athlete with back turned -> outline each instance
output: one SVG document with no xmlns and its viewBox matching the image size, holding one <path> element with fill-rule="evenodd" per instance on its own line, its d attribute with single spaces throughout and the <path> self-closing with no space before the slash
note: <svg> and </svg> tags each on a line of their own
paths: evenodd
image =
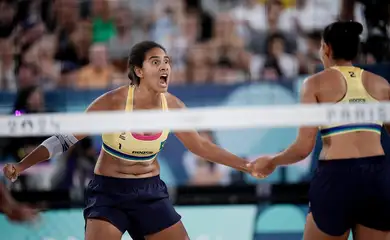
<svg viewBox="0 0 390 240">
<path fill-rule="evenodd" d="M 355 239 L 360 240 L 372 239 L 379 240 L 390 240 L 390 163 L 386 159 L 381 143 L 382 122 L 367 122 L 362 124 L 349 124 L 315 127 L 300 127 L 297 139 L 289 148 L 277 155 L 264 157 L 251 165 L 264 176 L 269 175 L 278 166 L 292 164 L 304 159 L 310 154 L 315 144 L 318 130 L 322 138 L 323 145 L 318 166 L 314 174 L 309 191 L 310 211 L 308 215 L 304 235 L 304 240 L 347 240 L 351 229 Z M 326 27 L 323 33 L 321 52 L 324 70 L 308 78 L 303 84 L 301 94 L 301 103 L 351 103 L 366 103 L 390 100 L 390 85 L 386 80 L 379 76 L 352 65 L 352 60 L 356 58 L 360 43 L 359 35 L 363 32 L 362 24 L 355 22 L 336 22 Z M 385 125 L 386 129 L 390 130 L 389 125 Z"/>
</svg>

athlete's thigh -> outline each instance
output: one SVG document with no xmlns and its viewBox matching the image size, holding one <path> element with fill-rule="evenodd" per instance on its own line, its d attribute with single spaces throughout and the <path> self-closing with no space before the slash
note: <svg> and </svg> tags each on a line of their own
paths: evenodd
<svg viewBox="0 0 390 240">
<path fill-rule="evenodd" d="M 379 230 L 376 232 L 390 232 L 390 163 L 385 164 L 371 165 L 371 171 L 366 171 L 365 174 L 365 192 L 364 190 L 365 196 L 364 201 L 361 202 L 359 207 L 358 216 L 356 224 L 362 225 L 357 229 L 363 229 L 363 232 L 369 231 L 370 228 L 372 231 Z M 388 160 L 383 157 L 383 162 Z"/>
<path fill-rule="evenodd" d="M 156 233 L 146 236 L 145 237 L 146 240 L 168 240 L 166 239 L 173 240 L 188 240 L 190 239 L 184 226 L 181 221 L 180 221 L 175 224 L 157 233 Z"/>
<path fill-rule="evenodd" d="M 176 225 L 181 221 L 181 216 L 176 211 L 171 201 L 170 201 L 166 185 L 162 180 L 160 180 L 154 184 L 149 186 L 143 190 L 138 191 L 138 200 L 133 207 L 136 207 L 136 210 L 127 212 L 131 221 L 127 229 L 130 235 L 139 236 L 139 235 L 146 236 L 154 236 L 154 234 L 164 232 L 163 237 L 166 234 L 172 234 L 172 236 L 183 236 L 183 230 L 179 227 L 183 224 Z M 166 232 L 163 230 L 170 229 Z M 177 239 L 183 239 L 182 237 Z"/>
<path fill-rule="evenodd" d="M 308 227 L 313 228 L 315 222 L 315 227 L 325 234 L 331 236 L 342 236 L 354 226 L 355 220 L 354 212 L 355 210 L 355 202 L 353 198 L 355 195 L 355 190 L 351 186 L 349 177 L 344 177 L 342 173 L 323 172 L 319 174 L 312 180 L 309 192 L 309 207 L 310 209 L 308 217 Z M 311 222 L 313 222 L 313 227 L 311 227 Z"/>
<path fill-rule="evenodd" d="M 364 240 L 368 239 L 379 240 L 390 240 L 390 231 L 381 231 L 369 228 L 362 225 L 357 225 L 354 230 L 353 232 L 354 238 L 354 240 Z"/>
<path fill-rule="evenodd" d="M 349 235 L 349 230 L 344 233 L 343 235 L 339 236 L 332 236 L 325 233 L 320 230 L 317 226 L 315 222 L 311 213 L 308 213 L 306 223 L 304 231 L 304 236 L 303 240 L 347 240 Z"/>
<path fill-rule="evenodd" d="M 116 227 L 109 222 L 104 220 L 98 219 L 87 219 L 86 224 L 85 240 L 108 240 L 106 239 L 115 240 L 121 240 L 123 233 Z"/>
</svg>

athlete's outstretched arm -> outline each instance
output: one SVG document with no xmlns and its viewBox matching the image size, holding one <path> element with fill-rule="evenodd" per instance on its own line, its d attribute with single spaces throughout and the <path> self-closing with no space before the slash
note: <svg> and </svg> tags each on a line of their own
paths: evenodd
<svg viewBox="0 0 390 240">
<path fill-rule="evenodd" d="M 9 179 L 15 181 L 18 175 L 22 172 L 31 167 L 39 163 L 47 160 L 55 156 L 57 156 L 67 151 L 68 149 L 79 141 L 86 137 L 86 135 L 59 134 L 47 139 L 40 145 L 18 163 L 16 164 L 6 164 L 3 169 L 4 175 Z M 104 100 L 111 93 L 107 93 L 98 98 L 93 102 L 89 106 L 85 111 L 88 112 L 106 110 L 107 101 Z"/>
<path fill-rule="evenodd" d="M 315 144 L 316 138 L 318 131 L 318 127 L 300 127 L 299 130 L 298 135 L 294 143 L 285 150 L 278 154 L 273 157 L 272 161 L 275 166 L 292 164 L 302 160 L 306 158 L 311 152 Z M 315 75 L 305 80 L 301 89 L 300 102 L 304 104 L 312 104 L 317 103 L 316 90 L 316 75 Z"/>
<path fill-rule="evenodd" d="M 248 161 L 245 160 L 219 147 L 215 144 L 206 138 L 202 137 L 197 131 L 187 131 L 185 132 L 176 132 L 175 134 L 177 137 L 189 151 L 203 158 L 216 163 L 225 165 L 241 171 L 249 173 L 251 172 L 247 165 Z M 185 108 L 185 104 L 180 100 L 172 95 L 167 96 L 167 100 L 169 108 L 174 109 L 180 109 Z"/>
</svg>

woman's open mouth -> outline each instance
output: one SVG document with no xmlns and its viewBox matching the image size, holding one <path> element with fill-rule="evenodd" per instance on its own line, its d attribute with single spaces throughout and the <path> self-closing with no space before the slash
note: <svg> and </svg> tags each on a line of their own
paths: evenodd
<svg viewBox="0 0 390 240">
<path fill-rule="evenodd" d="M 159 82 L 162 87 L 167 87 L 168 85 L 168 81 L 167 83 L 168 79 L 168 74 L 163 74 L 161 75 L 160 76 L 160 82 Z"/>
</svg>

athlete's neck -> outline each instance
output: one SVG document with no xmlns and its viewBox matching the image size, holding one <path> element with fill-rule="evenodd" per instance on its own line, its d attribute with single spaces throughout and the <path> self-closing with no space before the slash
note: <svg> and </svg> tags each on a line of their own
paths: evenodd
<svg viewBox="0 0 390 240">
<path fill-rule="evenodd" d="M 161 104 L 161 93 L 158 93 L 154 91 L 141 84 L 137 86 L 136 85 L 134 92 L 134 104 L 137 105 L 137 108 L 146 109 L 159 107 Z"/>
<path fill-rule="evenodd" d="M 353 66 L 352 62 L 351 61 L 339 60 L 333 60 L 331 64 L 331 66 Z"/>
</svg>

